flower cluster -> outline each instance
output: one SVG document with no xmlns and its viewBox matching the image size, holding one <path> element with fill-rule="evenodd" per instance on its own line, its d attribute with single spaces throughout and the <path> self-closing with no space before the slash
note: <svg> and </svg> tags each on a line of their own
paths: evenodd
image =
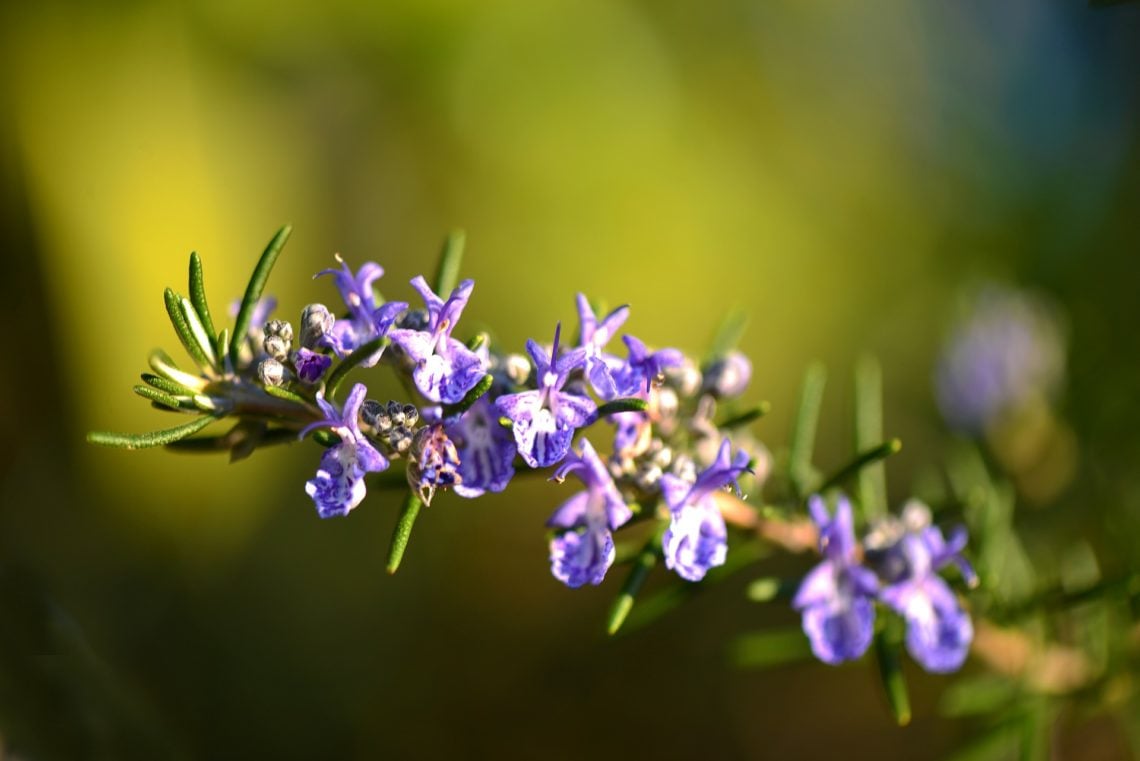
<svg viewBox="0 0 1140 761">
<path fill-rule="evenodd" d="M 802 614 L 803 628 L 817 657 L 830 665 L 859 658 L 869 647 L 873 638 L 876 600 L 903 616 L 907 625 L 906 646 L 912 657 L 929 672 L 950 672 L 961 667 L 973 636 L 972 621 L 951 588 L 936 571 L 949 564 L 955 564 L 968 584 L 977 582 L 973 570 L 961 555 L 967 540 L 965 529 L 958 529 L 946 540 L 939 528 L 931 524 L 929 510 L 913 500 L 904 510 L 902 519 L 887 519 L 865 538 L 862 547 L 856 543 L 851 503 L 841 495 L 834 516 L 830 515 L 822 498 L 817 495 L 808 500 L 811 516 L 819 531 L 819 550 L 823 559 L 803 580 L 792 603 Z"/>
<path fill-rule="evenodd" d="M 468 346 L 452 336 L 475 285 L 463 280 L 444 300 L 421 275 L 410 282 L 423 300 L 424 310 L 411 310 L 405 302 L 380 302 L 372 287 L 384 270 L 370 261 L 355 272 L 341 259 L 341 269 L 321 272 L 332 275 L 348 312 L 339 320 L 320 303 L 305 308 L 304 330 L 311 344 L 344 359 L 377 339 L 384 339 L 360 365 L 369 368 L 385 358 L 419 396 L 399 419 L 373 411 L 403 409 L 399 403 L 364 399 L 365 388 L 357 383 L 340 413 L 318 393 L 317 401 L 326 417 L 304 428 L 302 435 L 321 427 L 334 431 L 340 440 L 323 454 L 317 477 L 306 486 L 322 517 L 347 514 L 364 496 L 363 473 L 387 469 L 391 460 L 407 457 L 407 481 L 425 504 L 439 489 L 451 489 L 466 499 L 504 490 L 519 468 L 539 469 L 557 466 L 551 478 L 560 482 L 573 475 L 585 488 L 567 501 L 549 518 L 551 572 L 569 587 L 600 583 L 615 558 L 613 533 L 658 502 L 662 503 L 662 551 L 666 566 L 685 579 L 695 582 L 726 559 L 728 532 L 713 495 L 730 484 L 741 494 L 737 479 L 749 471 L 750 454 L 737 448 L 708 419 L 716 400 L 736 397 L 747 387 L 751 366 L 732 356 L 712 363 L 704 374 L 676 348 L 651 351 L 634 335 L 621 336 L 628 352 L 623 359 L 606 350 L 631 313 L 624 305 L 599 320 L 585 295 L 577 295 L 578 335 L 573 345 L 563 341 L 560 323 L 548 347 L 530 339 L 525 346 L 531 364 L 524 372 L 520 355 L 502 354 L 479 339 Z M 607 417 L 614 425 L 610 454 L 603 457 L 582 431 Z"/>
<path fill-rule="evenodd" d="M 444 490 L 469 500 L 504 490 L 523 473 L 543 473 L 560 484 L 571 478 L 581 484 L 546 520 L 551 575 L 569 588 L 601 584 L 620 556 L 638 559 L 623 596 L 636 593 L 638 569 L 661 563 L 686 582 L 700 582 L 727 560 L 734 525 L 742 541 L 758 541 L 755 529 L 773 509 L 787 525 L 802 521 L 800 483 L 784 494 L 784 508 L 744 504 L 744 490 L 761 491 L 774 461 L 748 428 L 767 406 L 741 406 L 752 377 L 752 362 L 723 339 L 702 363 L 674 348 L 653 349 L 629 332 L 620 336 L 625 352 L 611 353 L 632 312 L 627 304 L 606 313 L 581 293 L 576 295 L 577 331 L 572 335 L 557 322 L 550 344 L 527 340 L 524 354 L 503 350 L 482 333 L 461 341 L 460 323 L 476 284 L 457 278 L 458 252 L 448 248 L 433 287 L 423 275 L 409 281 L 423 307 L 382 298 L 375 287 L 385 270 L 373 261 L 354 269 L 338 255 L 338 267 L 316 273 L 330 278 L 343 307 L 312 303 L 302 309 L 298 325 L 270 317 L 276 302 L 260 295 L 265 278 L 288 233 L 287 228 L 271 241 L 241 302 L 233 306 L 234 332 L 214 330 L 205 301 L 200 260 L 192 256 L 189 300 L 167 290 L 167 308 L 179 338 L 199 368 L 183 372 L 164 353 L 156 352 L 137 392 L 161 409 L 200 415 L 190 423 L 150 435 L 92 434 L 91 441 L 129 447 L 160 445 L 228 450 L 236 460 L 271 442 L 311 438 L 323 446 L 315 474 L 303 485 L 320 518 L 343 517 L 363 503 L 370 484 L 401 488 L 408 492 L 396 534 L 405 545 L 414 515 Z M 968 582 L 974 574 L 963 558 L 964 530 L 945 537 L 917 504 L 856 541 L 852 506 L 842 497 L 833 516 L 818 495 L 807 501 L 823 561 L 804 579 L 793 601 L 816 656 L 829 664 L 859 658 L 874 639 L 876 608 L 887 607 L 907 620 L 906 647 L 931 672 L 959 668 L 972 638 L 972 621 L 938 570 L 954 563 Z M 350 372 L 392 372 L 407 395 L 387 402 L 369 397 L 365 381 L 354 382 L 346 396 L 340 390 Z M 221 437 L 193 437 L 221 418 L 236 418 L 236 424 Z M 394 539 L 388 570 L 397 567 L 404 547 Z"/>
</svg>

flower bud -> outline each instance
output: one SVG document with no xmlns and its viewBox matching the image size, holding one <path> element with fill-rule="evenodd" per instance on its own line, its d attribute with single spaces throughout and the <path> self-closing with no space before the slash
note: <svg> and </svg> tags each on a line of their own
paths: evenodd
<svg viewBox="0 0 1140 761">
<path fill-rule="evenodd" d="M 264 333 L 266 337 L 273 336 L 278 336 L 287 342 L 292 342 L 294 335 L 292 325 L 287 321 L 274 319 L 267 322 L 264 327 Z"/>
<path fill-rule="evenodd" d="M 259 379 L 263 385 L 278 387 L 284 385 L 286 374 L 286 367 L 278 360 L 271 357 L 265 359 L 259 363 L 257 371 Z"/>
<path fill-rule="evenodd" d="M 279 335 L 272 335 L 267 333 L 263 342 L 263 348 L 266 354 L 272 358 L 282 362 L 287 358 L 291 347 L 291 343 Z"/>
<path fill-rule="evenodd" d="M 315 303 L 306 306 L 302 312 L 301 325 L 301 343 L 303 347 L 310 349 L 316 349 L 321 338 L 331 331 L 335 322 L 335 318 L 323 304 Z"/>
</svg>

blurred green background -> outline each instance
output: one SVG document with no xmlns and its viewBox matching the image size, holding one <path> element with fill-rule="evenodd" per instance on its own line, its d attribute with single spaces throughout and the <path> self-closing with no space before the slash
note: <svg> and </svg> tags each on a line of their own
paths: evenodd
<svg viewBox="0 0 1140 761">
<path fill-rule="evenodd" d="M 445 232 L 459 225 L 469 233 L 465 273 L 478 283 L 464 321 L 490 327 L 505 348 L 549 337 L 557 319 L 574 324 L 573 293 L 632 305 L 631 333 L 700 354 L 727 309 L 742 306 L 752 318 L 741 347 L 754 359 L 753 395 L 775 405 L 756 431 L 772 448 L 783 444 L 803 367 L 817 357 L 832 369 L 817 460 L 835 467 L 850 450 L 850 365 L 863 350 L 877 353 L 885 369 L 886 430 L 906 443 L 888 469 L 893 505 L 907 497 L 918 469 L 939 462 L 946 440 L 929 381 L 940 338 L 963 286 L 993 277 L 1047 292 L 1068 313 L 1071 353 L 1064 412 L 1081 445 L 1074 485 L 1026 522 L 1042 563 L 1059 537 L 1085 536 L 1113 562 L 1135 564 L 1140 544 L 1137 334 L 1140 237 L 1140 5 L 1090 8 L 1079 2 L 653 2 L 634 0 L 326 2 L 305 7 L 262 2 L 45 2 L 0 9 L 4 368 L 0 375 L 0 745 L 22 758 L 705 757 L 939 757 L 973 732 L 970 723 L 938 718 L 938 694 L 947 681 L 914 671 L 915 723 L 895 729 L 870 669 L 806 663 L 761 673 L 733 668 L 726 647 L 736 634 L 797 617 L 743 601 L 744 577 L 708 590 L 653 627 L 608 642 L 602 620 L 619 581 L 571 593 L 549 576 L 542 522 L 566 493 L 534 480 L 472 503 L 446 495 L 423 514 L 398 577 L 383 572 L 398 497 L 376 492 L 347 520 L 320 522 L 302 489 L 317 460 L 312 446 L 262 451 L 244 463 L 85 446 L 87 429 L 148 430 L 170 422 L 129 393 L 151 348 L 176 344 L 162 309 L 162 287 L 184 288 L 187 253 L 201 252 L 216 312 L 240 292 L 263 243 L 286 221 L 296 230 L 269 284 L 286 319 L 311 300 L 334 301 L 331 283 L 309 279 L 340 251 L 354 266 L 372 258 L 387 268 L 381 291 L 408 300 L 407 279 L 430 269 Z M 1127 751 L 1117 729 L 1070 716 L 1058 736 L 1063 757 L 1112 758 Z"/>
</svg>

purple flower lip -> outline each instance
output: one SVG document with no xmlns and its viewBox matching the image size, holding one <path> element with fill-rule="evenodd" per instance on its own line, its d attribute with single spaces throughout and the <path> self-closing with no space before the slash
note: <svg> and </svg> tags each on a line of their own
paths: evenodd
<svg viewBox="0 0 1140 761">
<path fill-rule="evenodd" d="M 601 582 L 614 559 L 615 553 L 611 532 L 630 520 L 632 512 L 625 503 L 605 465 L 588 440 L 581 438 L 578 453 L 571 453 L 566 462 L 552 475 L 552 480 L 562 481 L 571 474 L 580 479 L 587 489 L 573 495 L 560 506 L 547 522 L 548 526 L 566 530 L 550 542 L 551 571 L 555 578 L 572 588 Z"/>
<path fill-rule="evenodd" d="M 731 443 L 726 437 L 722 442 L 715 462 L 697 476 L 694 482 L 690 483 L 672 474 L 665 474 L 661 479 L 662 494 L 671 513 L 671 521 L 662 538 L 662 547 L 667 567 L 689 581 L 700 581 L 712 567 L 724 564 L 727 553 L 727 529 L 722 515 L 713 498 L 715 492 L 731 484 L 740 495 L 737 478 L 748 470 L 749 455 L 739 450 L 734 458 L 731 454 Z"/>
<path fill-rule="evenodd" d="M 873 572 L 858 563 L 851 504 L 846 497 L 840 497 L 834 518 L 830 516 L 821 497 L 814 495 L 809 501 L 809 511 L 819 530 L 819 546 L 823 559 L 804 579 L 793 600 L 793 607 L 801 612 L 804 632 L 808 637 L 814 654 L 823 662 L 834 665 L 861 657 L 870 646 L 874 625 L 873 599 L 878 589 L 878 583 Z"/>
<path fill-rule="evenodd" d="M 894 549 L 900 557 L 901 574 L 880 592 L 880 599 L 907 620 L 906 646 L 912 657 L 929 672 L 945 673 L 957 670 L 964 663 L 973 637 L 972 621 L 945 580 L 936 574 L 939 569 L 950 564 L 956 565 L 969 585 L 977 585 L 977 576 L 961 554 L 968 538 L 964 529 L 955 530 L 947 542 L 938 526 L 926 526 L 902 536 Z"/>
<path fill-rule="evenodd" d="M 435 294 L 422 276 L 417 276 L 410 283 L 421 295 L 427 311 L 427 324 L 424 329 L 398 328 L 389 330 L 388 336 L 414 363 L 413 380 L 418 390 L 429 401 L 447 404 L 457 403 L 481 380 L 486 371 L 484 359 L 450 336 L 470 297 L 475 282 L 465 279 L 452 292 L 446 302 Z"/>
<path fill-rule="evenodd" d="M 559 356 L 560 323 L 556 328 L 552 352 L 549 356 L 534 340 L 527 340 L 527 350 L 534 364 L 539 387 L 533 390 L 501 396 L 494 402 L 500 413 L 510 419 L 519 453 L 531 468 L 552 466 L 566 456 L 575 430 L 589 424 L 596 412 L 596 405 L 589 397 L 562 390 L 570 374 L 585 363 L 585 349 L 578 348 Z"/>
<path fill-rule="evenodd" d="M 505 489 L 514 474 L 514 459 L 517 452 L 516 444 L 510 432 L 499 424 L 490 402 L 484 397 L 459 417 L 446 423 L 446 432 L 458 449 L 460 481 L 454 487 L 455 493 L 462 497 L 473 498 L 488 492 L 500 492 Z"/>
<path fill-rule="evenodd" d="M 362 501 L 366 493 L 364 473 L 384 471 L 390 463 L 369 441 L 359 427 L 359 412 L 367 392 L 364 384 L 354 385 L 340 412 L 318 392 L 317 402 L 326 418 L 306 426 L 300 433 L 301 438 L 317 428 L 329 428 L 341 438 L 340 442 L 324 452 L 316 476 L 306 483 L 306 492 L 314 501 L 320 518 L 346 515 Z"/>
</svg>

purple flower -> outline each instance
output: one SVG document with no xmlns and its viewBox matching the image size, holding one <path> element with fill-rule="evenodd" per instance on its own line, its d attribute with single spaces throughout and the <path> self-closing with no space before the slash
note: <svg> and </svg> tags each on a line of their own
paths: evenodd
<svg viewBox="0 0 1140 761">
<path fill-rule="evenodd" d="M 331 364 L 332 359 L 326 355 L 312 351 L 303 347 L 294 352 L 293 363 L 299 379 L 307 383 L 315 383 L 320 379 Z"/>
<path fill-rule="evenodd" d="M 596 412 L 596 405 L 589 397 L 562 390 L 570 373 L 585 363 L 585 349 L 577 348 L 558 357 L 560 325 L 556 328 L 552 352 L 549 356 L 536 342 L 528 339 L 527 350 L 535 366 L 539 388 L 534 390 L 501 396 L 495 402 L 498 410 L 512 421 L 512 426 L 519 453 L 532 468 L 550 466 L 561 460 L 569 450 L 574 431 L 590 422 Z"/>
<path fill-rule="evenodd" d="M 555 578 L 574 589 L 588 583 L 596 585 L 602 581 L 614 558 L 615 553 L 611 531 L 626 523 L 632 516 L 605 465 L 588 441 L 583 438 L 579 444 L 580 454 L 571 453 L 568 459 L 555 473 L 554 478 L 560 481 L 572 473 L 587 487 L 563 503 L 548 520 L 546 525 L 567 530 L 550 541 L 551 570 Z"/>
<path fill-rule="evenodd" d="M 622 364 L 617 357 L 603 353 L 603 349 L 628 317 L 629 311 L 628 305 L 624 305 L 614 310 L 599 324 L 597 319 L 584 294 L 579 293 L 576 297 L 580 323 L 581 346 L 585 351 L 585 374 L 595 392 L 603 399 L 613 399 L 618 393 L 617 386 L 612 372 Z"/>
<path fill-rule="evenodd" d="M 349 309 L 349 317 L 336 321 L 329 332 L 322 337 L 322 343 L 330 347 L 340 356 L 346 356 L 360 346 L 376 338 L 386 335 L 398 315 L 408 307 L 404 302 L 390 302 L 377 306 L 373 283 L 383 275 L 383 268 L 374 262 L 366 262 L 355 275 L 341 256 L 336 256 L 342 268 L 321 270 L 315 277 L 332 274 L 336 286 Z M 378 361 L 383 351 L 378 351 L 362 363 L 361 367 L 373 367 Z"/>
<path fill-rule="evenodd" d="M 731 351 L 726 356 L 711 363 L 705 370 L 703 376 L 703 386 L 705 390 L 721 398 L 738 396 L 744 392 L 751 378 L 752 368 L 750 360 L 742 353 L 738 351 Z"/>
<path fill-rule="evenodd" d="M 366 492 L 364 473 L 383 471 L 389 466 L 387 459 L 370 443 L 359 428 L 358 415 L 366 393 L 365 385 L 357 383 L 353 388 L 340 412 L 318 392 L 317 401 L 326 418 L 306 427 L 301 433 L 302 437 L 314 429 L 324 427 L 330 428 L 342 441 L 325 451 L 315 477 L 306 483 L 306 492 L 314 501 L 321 518 L 345 515 L 361 502 Z"/>
<path fill-rule="evenodd" d="M 804 579 L 792 603 L 794 608 L 801 611 L 803 628 L 810 641 L 813 652 L 821 661 L 832 665 L 859 658 L 869 647 L 873 635 L 874 615 L 873 599 L 878 587 L 875 574 L 857 563 L 851 504 L 846 497 L 840 497 L 834 519 L 830 517 L 822 498 L 815 494 L 808 502 L 811 515 L 819 530 L 819 546 L 823 559 Z"/>
<path fill-rule="evenodd" d="M 976 295 L 970 314 L 956 325 L 942 352 L 935 379 L 936 398 L 943 416 L 952 427 L 968 433 L 980 433 L 989 424 L 1039 398 L 1049 399 L 1055 396 L 1064 381 L 1066 351 L 1063 331 L 1051 306 L 1033 294 L 991 284 Z"/>
<path fill-rule="evenodd" d="M 661 478 L 662 493 L 671 512 L 671 523 L 661 539 L 666 566 L 688 581 L 700 581 L 710 568 L 724 563 L 727 551 L 727 532 L 723 518 L 713 498 L 713 493 L 731 484 L 740 495 L 740 488 L 735 479 L 748 470 L 749 455 L 739 449 L 735 457 L 731 457 L 731 445 L 727 437 L 722 443 L 715 462 L 698 476 L 693 484 L 672 474 L 666 474 Z"/>
<path fill-rule="evenodd" d="M 447 434 L 457 447 L 460 464 L 458 469 L 462 481 L 454 487 L 457 495 L 467 498 L 479 497 L 487 491 L 500 492 L 505 488 L 514 474 L 513 463 L 517 450 L 513 437 L 507 429 L 499 424 L 498 417 L 487 398 L 483 397 L 460 417 L 446 424 Z"/>
<path fill-rule="evenodd" d="M 451 404 L 461 401 L 467 392 L 477 384 L 485 373 L 483 361 L 462 343 L 450 336 L 467 303 L 474 285 L 473 280 L 463 280 L 445 302 L 434 293 L 422 276 L 417 276 L 410 283 L 422 296 L 428 311 L 428 323 L 425 330 L 403 328 L 391 330 L 389 334 L 393 342 L 401 347 L 414 363 L 413 378 L 417 388 L 430 401 Z"/>
<path fill-rule="evenodd" d="M 905 571 L 902 578 L 883 589 L 879 597 L 907 620 L 906 644 L 911 656 L 929 672 L 943 673 L 957 670 L 965 660 L 973 634 L 972 623 L 968 614 L 961 607 L 952 589 L 936 572 L 940 568 L 951 563 L 956 564 L 969 583 L 976 581 L 973 570 L 960 554 L 967 541 L 965 529 L 958 530 L 946 541 L 938 527 L 928 526 L 919 531 L 905 534 L 898 543 L 898 550 L 905 561 Z"/>
<path fill-rule="evenodd" d="M 650 353 L 643 342 L 631 335 L 622 335 L 628 350 L 628 358 L 617 374 L 618 395 L 627 396 L 636 394 L 643 390 L 647 393 L 654 380 L 663 374 L 666 368 L 679 367 L 684 363 L 684 355 L 678 349 L 668 348 Z"/>
</svg>

